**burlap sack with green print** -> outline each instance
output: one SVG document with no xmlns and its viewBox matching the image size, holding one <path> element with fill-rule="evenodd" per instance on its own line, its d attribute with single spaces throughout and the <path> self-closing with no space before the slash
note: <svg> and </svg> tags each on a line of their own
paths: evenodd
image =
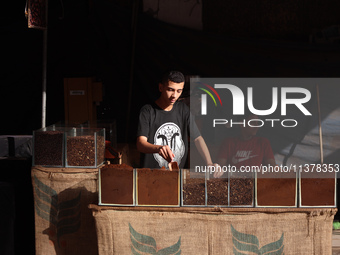
<svg viewBox="0 0 340 255">
<path fill-rule="evenodd" d="M 67 254 L 71 255 L 98 254 L 97 240 L 94 220 L 88 207 L 89 203 L 97 203 L 98 199 L 98 190 L 97 185 L 98 169 L 51 168 L 33 167 L 31 172 L 34 195 L 35 211 L 35 223 L 36 255 L 48 255 L 53 254 L 62 255 Z"/>
<path fill-rule="evenodd" d="M 203 211 L 190 212 L 187 208 L 172 208 L 162 211 L 153 210 L 149 211 L 134 209 L 112 208 L 92 206 L 97 230 L 99 255 L 122 254 L 160 254 L 164 255 L 183 254 L 231 254 L 235 255 L 248 254 L 304 254 L 308 255 L 315 254 L 332 254 L 332 223 L 335 209 L 316 210 L 298 209 L 294 210 L 260 209 L 249 208 L 241 210 L 233 209 L 227 209 L 220 212 Z"/>
</svg>

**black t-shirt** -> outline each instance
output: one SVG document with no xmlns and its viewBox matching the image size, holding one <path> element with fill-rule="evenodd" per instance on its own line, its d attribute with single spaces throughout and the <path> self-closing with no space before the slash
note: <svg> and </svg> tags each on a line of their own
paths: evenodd
<svg viewBox="0 0 340 255">
<path fill-rule="evenodd" d="M 193 117 L 188 106 L 183 102 L 176 102 L 170 111 L 165 111 L 154 103 L 143 106 L 140 111 L 137 136 L 143 136 L 147 137 L 147 141 L 152 144 L 161 145 L 168 145 L 171 149 L 175 156 L 174 161 L 178 162 L 180 168 L 183 168 L 188 154 L 188 141 L 189 137 L 195 139 L 201 135 L 196 125 Z M 157 153 L 152 154 L 144 154 L 144 167 L 151 168 L 159 168 L 164 167 L 168 168 L 168 162 Z"/>
</svg>

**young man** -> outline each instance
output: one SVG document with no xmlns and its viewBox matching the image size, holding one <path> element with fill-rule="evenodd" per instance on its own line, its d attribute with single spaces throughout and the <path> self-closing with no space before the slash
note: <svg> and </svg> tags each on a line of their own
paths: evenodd
<svg viewBox="0 0 340 255">
<path fill-rule="evenodd" d="M 267 138 L 261 137 L 256 136 L 259 127 L 257 127 L 256 121 L 259 117 L 249 112 L 243 116 L 239 118 L 238 122 L 244 121 L 244 126 L 240 124 L 240 132 L 239 136 L 226 138 L 222 143 L 220 147 L 217 160 L 220 165 L 223 166 L 229 165 L 234 166 L 238 169 L 242 166 L 256 166 L 267 165 L 276 166 L 275 160 L 269 140 Z M 222 176 L 223 172 L 219 171 L 214 173 L 214 177 L 218 178 Z M 249 120 L 252 120 L 251 127 L 247 124 Z"/>
<path fill-rule="evenodd" d="M 189 136 L 193 139 L 197 148 L 207 165 L 213 165 L 210 154 L 205 142 L 200 133 L 191 114 L 188 106 L 183 102 L 177 102 L 183 91 L 185 79 L 183 73 L 176 71 L 170 71 L 165 74 L 158 86 L 161 94 L 157 100 L 151 104 L 144 105 L 140 111 L 136 145 L 138 150 L 145 154 L 144 163 L 144 167 L 151 168 L 168 168 L 169 162 L 176 161 L 181 169 L 183 168 L 187 157 Z"/>
</svg>

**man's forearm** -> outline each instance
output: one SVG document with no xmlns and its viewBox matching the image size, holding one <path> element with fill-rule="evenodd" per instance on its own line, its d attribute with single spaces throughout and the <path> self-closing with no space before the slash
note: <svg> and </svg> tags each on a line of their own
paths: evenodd
<svg viewBox="0 0 340 255">
<path fill-rule="evenodd" d="M 137 140 L 136 146 L 138 151 L 144 153 L 159 153 L 159 151 L 162 146 L 158 145 L 152 144 L 146 141 L 139 141 Z"/>
<path fill-rule="evenodd" d="M 202 136 L 198 136 L 195 140 L 194 139 L 195 145 L 198 151 L 202 157 L 206 164 L 207 165 L 212 165 L 213 163 L 211 159 L 211 156 L 208 148 Z"/>
<path fill-rule="evenodd" d="M 148 142 L 146 137 L 142 136 L 141 136 L 137 138 L 136 146 L 138 151 L 146 154 L 151 153 L 157 153 L 170 163 L 174 158 L 175 156 L 171 150 L 169 146 L 165 146 L 152 144 Z"/>
</svg>

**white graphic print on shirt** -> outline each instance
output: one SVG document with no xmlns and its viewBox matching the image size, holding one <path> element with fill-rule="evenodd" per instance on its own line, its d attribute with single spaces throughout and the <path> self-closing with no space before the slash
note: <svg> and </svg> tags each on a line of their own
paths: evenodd
<svg viewBox="0 0 340 255">
<path fill-rule="evenodd" d="M 159 127 L 155 134 L 154 139 L 154 144 L 165 146 L 163 145 L 168 145 L 172 151 L 176 157 L 172 160 L 178 162 L 179 166 L 185 151 L 185 146 L 182 137 L 180 128 L 174 123 L 170 122 L 168 122 Z M 155 159 L 158 163 L 160 167 L 168 167 L 168 162 L 162 157 L 157 153 L 153 153 Z"/>
</svg>

